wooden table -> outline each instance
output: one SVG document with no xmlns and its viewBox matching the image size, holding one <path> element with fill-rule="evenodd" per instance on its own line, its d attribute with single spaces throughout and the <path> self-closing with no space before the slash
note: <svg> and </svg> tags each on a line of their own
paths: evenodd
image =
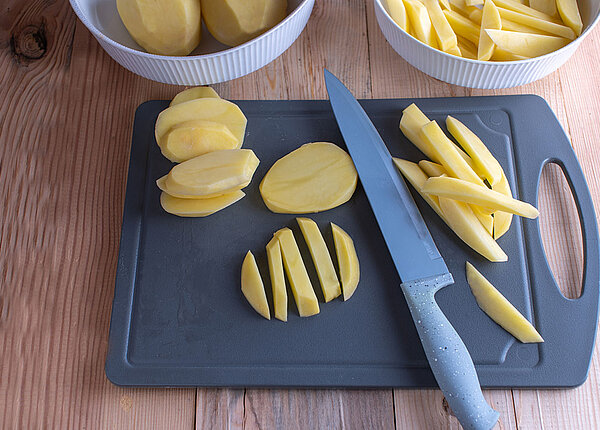
<svg viewBox="0 0 600 430">
<path fill-rule="evenodd" d="M 0 218 L 0 429 L 109 429 L 132 428 L 181 429 L 201 428 L 424 429 L 459 427 L 438 390 L 372 390 L 142 389 L 114 387 L 105 377 L 104 369 L 134 110 L 143 100 L 172 98 L 182 88 L 154 83 L 126 71 L 106 55 L 72 11 L 67 0 L 3 0 L 0 13 Z M 246 77 L 214 87 L 223 97 L 235 99 L 326 99 L 322 73 L 324 65 L 341 78 L 359 98 L 417 97 L 531 93 L 543 96 L 553 108 L 571 138 L 589 184 L 596 207 L 600 207 L 600 181 L 593 171 L 600 163 L 600 32 L 596 30 L 567 64 L 543 80 L 511 90 L 485 91 L 460 88 L 429 78 L 406 63 L 387 45 L 375 21 L 372 0 L 319 0 L 304 34 L 286 53 L 266 67 Z M 498 428 L 525 429 L 600 429 L 599 351 L 596 347 L 588 380 L 581 388 L 566 390 L 489 390 L 484 395 L 502 415 Z M 558 168 L 547 168 L 543 175 L 540 206 L 549 259 L 557 279 L 567 297 L 577 297 L 582 274 L 582 245 L 568 186 Z"/>
</svg>

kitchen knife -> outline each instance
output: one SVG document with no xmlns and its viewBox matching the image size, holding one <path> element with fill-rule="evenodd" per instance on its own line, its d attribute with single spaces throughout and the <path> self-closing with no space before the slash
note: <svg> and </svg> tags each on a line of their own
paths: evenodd
<svg viewBox="0 0 600 430">
<path fill-rule="evenodd" d="M 433 373 L 453 412 L 465 429 L 492 429 L 500 414 L 489 406 L 483 396 L 474 365 L 467 349 L 457 333 L 435 301 L 435 293 L 443 287 L 452 284 L 453 280 L 403 179 L 395 167 L 391 156 L 379 134 L 365 112 L 351 93 L 333 74 L 325 70 L 325 82 L 334 114 L 396 268 L 402 281 L 401 286 Z"/>
</svg>

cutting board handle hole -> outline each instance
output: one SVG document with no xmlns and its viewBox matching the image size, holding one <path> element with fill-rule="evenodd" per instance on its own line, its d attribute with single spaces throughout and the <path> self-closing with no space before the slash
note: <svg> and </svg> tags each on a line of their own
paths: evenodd
<svg viewBox="0 0 600 430">
<path fill-rule="evenodd" d="M 541 174 L 538 192 L 538 208 L 540 212 L 539 222 L 542 241 L 547 260 L 555 280 L 563 296 L 569 299 L 576 299 L 581 296 L 584 264 L 582 232 L 577 208 L 572 191 L 561 166 L 553 162 L 549 162 L 544 165 Z"/>
</svg>

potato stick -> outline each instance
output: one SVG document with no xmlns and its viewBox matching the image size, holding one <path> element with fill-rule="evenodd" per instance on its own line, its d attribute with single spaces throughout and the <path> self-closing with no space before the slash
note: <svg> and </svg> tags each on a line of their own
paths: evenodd
<svg viewBox="0 0 600 430">
<path fill-rule="evenodd" d="M 576 0 L 556 0 L 556 3 L 559 14 L 565 24 L 572 28 L 576 35 L 579 36 L 582 31 L 583 25 L 578 6 Z"/>
<path fill-rule="evenodd" d="M 522 13 L 523 14 L 536 17 L 550 22 L 561 23 L 557 19 L 551 16 L 524 5 L 516 0 L 493 0 L 496 6 Z"/>
<path fill-rule="evenodd" d="M 424 193 L 452 199 L 496 210 L 512 213 L 527 218 L 534 219 L 539 216 L 539 211 L 529 203 L 524 202 L 514 199 L 496 191 L 491 190 L 484 186 L 479 186 L 467 181 L 455 178 L 447 177 L 430 177 L 422 188 Z"/>
<path fill-rule="evenodd" d="M 551 16 L 554 17 L 558 16 L 558 13 L 556 4 L 556 0 L 529 0 L 529 6 L 534 9 Z"/>
<path fill-rule="evenodd" d="M 496 47 L 490 61 L 497 61 L 501 62 L 510 61 L 519 61 L 524 60 L 531 57 L 528 57 L 517 55 L 500 48 Z"/>
<path fill-rule="evenodd" d="M 572 29 L 566 26 L 543 20 L 506 9 L 502 8 L 497 8 L 502 19 L 506 19 L 524 25 L 541 30 L 548 33 L 570 39 L 575 39 L 575 34 Z"/>
<path fill-rule="evenodd" d="M 431 47 L 437 50 L 438 46 L 434 29 L 426 7 L 418 0 L 404 0 L 406 10 L 410 23 L 412 29 L 415 33 L 417 39 Z"/>
<path fill-rule="evenodd" d="M 462 57 L 462 53 L 458 45 L 456 45 L 449 49 L 446 53 L 460 57 Z"/>
<path fill-rule="evenodd" d="M 473 43 L 461 36 L 457 35 L 459 49 L 461 50 L 461 53 L 464 58 L 475 59 L 477 58 L 477 47 Z"/>
<path fill-rule="evenodd" d="M 285 279 L 281 249 L 278 239 L 274 237 L 266 246 L 270 277 L 272 287 L 273 305 L 275 317 L 276 318 L 282 321 L 287 321 L 288 300 Z"/>
<path fill-rule="evenodd" d="M 422 139 L 419 134 L 421 128 L 431 120 L 413 103 L 404 110 L 399 125 L 399 127 L 403 134 L 425 155 L 429 158 L 435 161 L 435 156 L 429 144 Z"/>
<path fill-rule="evenodd" d="M 447 116 L 446 121 L 446 126 L 451 135 L 453 136 L 474 162 L 475 170 L 479 175 L 484 177 L 492 185 L 496 184 L 501 178 L 502 169 L 499 163 L 479 137 L 460 121 L 451 116 Z"/>
<path fill-rule="evenodd" d="M 506 212 L 500 211 L 494 213 L 494 238 L 496 240 L 506 233 L 509 229 L 511 224 L 513 215 Z M 492 189 L 512 198 L 512 193 L 507 179 L 503 171 L 502 176 L 500 181 L 492 187 Z"/>
<path fill-rule="evenodd" d="M 502 26 L 499 12 L 492 0 L 486 0 L 482 11 L 482 15 L 477 59 L 481 61 L 486 61 L 490 59 L 495 49 L 495 45 L 485 31 L 489 29 L 495 29 L 500 30 Z"/>
<path fill-rule="evenodd" d="M 450 25 L 456 34 L 463 37 L 476 45 L 479 43 L 480 26 L 474 23 L 467 18 L 456 12 L 451 10 L 443 10 Z"/>
<path fill-rule="evenodd" d="M 464 158 L 460 154 L 460 150 L 445 134 L 435 121 L 432 121 L 421 128 L 420 135 L 425 141 L 429 143 L 441 165 L 445 168 L 447 172 L 453 176 L 473 183 L 484 187 L 483 182 Z"/>
<path fill-rule="evenodd" d="M 418 164 L 421 169 L 430 177 L 435 177 L 447 174 L 447 172 L 442 165 L 432 162 L 428 160 L 421 160 Z"/>
<path fill-rule="evenodd" d="M 457 47 L 457 39 L 455 34 L 448 22 L 439 4 L 439 0 L 422 0 L 428 11 L 437 38 L 438 44 L 442 51 L 447 52 Z"/>
<path fill-rule="evenodd" d="M 485 31 L 497 46 L 505 50 L 515 54 L 530 57 L 536 57 L 553 52 L 563 47 L 571 41 L 562 37 L 539 35 L 535 34 L 514 32 L 490 29 Z"/>
<path fill-rule="evenodd" d="M 484 1 L 482 0 L 465 0 L 466 7 L 467 6 L 473 7 L 476 6 L 483 5 L 484 3 Z"/>
<path fill-rule="evenodd" d="M 451 8 L 449 0 L 439 0 L 439 3 L 443 9 L 447 9 L 449 10 Z"/>
<path fill-rule="evenodd" d="M 500 262 L 507 261 L 508 257 L 483 226 L 467 204 L 446 198 L 440 198 L 440 207 L 444 215 L 446 222 L 455 233 L 461 239 L 474 250 L 492 262 Z"/>
<path fill-rule="evenodd" d="M 421 190 L 428 177 L 421 169 L 418 165 L 407 160 L 397 158 L 393 158 L 395 165 L 402 174 L 421 196 L 437 214 L 441 218 L 445 221 L 445 218 L 439 205 L 439 201 L 437 197 L 424 194 Z"/>
<path fill-rule="evenodd" d="M 396 24 L 409 33 L 409 23 L 405 6 L 403 0 L 387 0 L 387 10 L 390 16 Z"/>
<path fill-rule="evenodd" d="M 469 205 L 471 209 L 479 221 L 488 233 L 492 236 L 493 232 L 493 216 L 489 213 L 488 213 L 478 206 L 474 205 Z"/>
<path fill-rule="evenodd" d="M 502 18 L 501 21 L 502 26 L 502 30 L 521 32 L 528 33 L 549 35 L 544 31 L 520 24 L 504 18 Z M 469 19 L 478 25 L 480 25 L 482 16 L 482 11 L 476 8 L 475 10 L 471 12 L 468 16 Z"/>
</svg>

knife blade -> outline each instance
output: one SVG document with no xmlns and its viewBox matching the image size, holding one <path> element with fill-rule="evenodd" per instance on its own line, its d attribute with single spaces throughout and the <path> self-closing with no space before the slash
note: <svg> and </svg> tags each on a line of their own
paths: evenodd
<svg viewBox="0 0 600 430">
<path fill-rule="evenodd" d="M 332 73 L 324 69 L 326 87 L 335 117 L 391 256 L 402 282 L 401 286 L 431 368 L 438 383 L 455 415 L 465 429 L 491 429 L 498 420 L 499 414 L 488 405 L 483 396 L 474 365 L 466 347 L 435 301 L 435 293 L 443 287 L 453 283 L 453 278 L 436 246 L 404 180 L 394 166 L 391 155 L 375 127 L 361 106 L 348 89 Z"/>
</svg>

